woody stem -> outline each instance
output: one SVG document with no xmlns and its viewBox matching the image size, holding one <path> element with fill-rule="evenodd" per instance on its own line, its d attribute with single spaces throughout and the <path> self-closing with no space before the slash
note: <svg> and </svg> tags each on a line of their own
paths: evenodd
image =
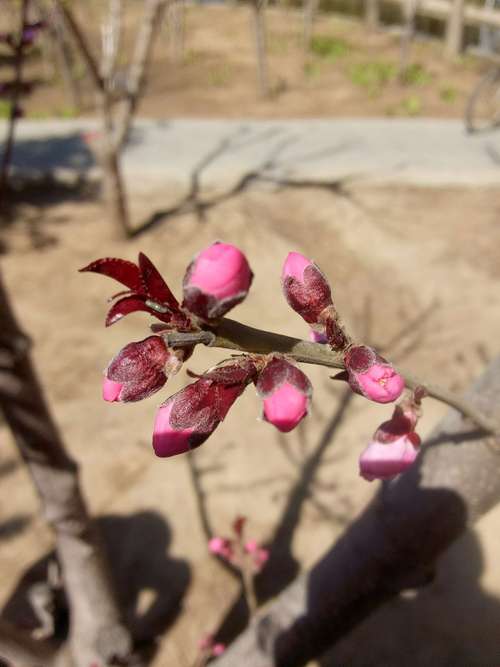
<svg viewBox="0 0 500 667">
<path fill-rule="evenodd" d="M 298 362 L 324 366 L 332 368 L 345 369 L 342 351 L 332 351 L 328 346 L 254 328 L 223 317 L 219 322 L 211 326 L 209 332 L 205 330 L 195 334 L 171 333 L 164 336 L 167 344 L 172 347 L 181 347 L 186 344 L 184 338 L 188 335 L 190 344 L 202 343 L 209 346 L 256 354 L 269 354 L 274 352 L 283 354 Z M 500 426 L 494 422 L 463 398 L 445 389 L 433 384 L 429 384 L 408 373 L 398 370 L 405 382 L 407 388 L 423 387 L 428 395 L 452 407 L 471 420 L 486 432 L 496 435 L 500 435 Z"/>
</svg>

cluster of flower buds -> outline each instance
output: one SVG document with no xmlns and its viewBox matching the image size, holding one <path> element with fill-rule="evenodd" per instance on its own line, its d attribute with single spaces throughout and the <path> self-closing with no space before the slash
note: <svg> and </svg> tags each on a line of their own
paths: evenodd
<svg viewBox="0 0 500 667">
<path fill-rule="evenodd" d="M 244 529 L 246 522 L 246 517 L 237 517 L 233 523 L 232 528 L 234 534 L 234 538 L 214 537 L 209 540 L 208 547 L 210 552 L 214 555 L 218 556 L 235 566 L 241 571 L 246 567 L 254 574 L 258 574 L 269 558 L 269 551 L 258 544 L 256 540 L 252 539 L 248 540 L 244 540 Z"/>
<path fill-rule="evenodd" d="M 418 455 L 421 441 L 415 430 L 416 425 L 421 415 L 420 402 L 424 394 L 418 390 L 395 407 L 391 419 L 381 424 L 374 434 L 368 445 L 361 455 L 359 461 L 360 474 L 365 480 L 372 481 L 376 479 L 387 480 L 391 479 L 408 469 L 415 461 Z"/>
<path fill-rule="evenodd" d="M 128 343 L 112 360 L 105 371 L 102 395 L 106 401 L 128 402 L 141 400 L 157 392 L 191 355 L 200 334 L 212 335 L 222 317 L 245 298 L 251 285 L 253 275 L 246 257 L 233 245 L 216 242 L 199 253 L 188 266 L 183 281 L 183 301 L 179 302 L 151 261 L 140 252 L 137 264 L 117 258 L 105 258 L 93 262 L 81 270 L 102 274 L 118 281 L 128 289 L 116 294 L 106 317 L 106 326 L 112 325 L 131 313 L 139 311 L 146 312 L 158 321 L 151 326 L 153 334 L 141 341 Z M 153 432 L 153 449 L 160 458 L 183 453 L 198 447 L 213 433 L 247 386 L 253 383 L 263 403 L 263 419 L 285 434 L 295 428 L 308 413 L 313 388 L 306 376 L 286 355 L 273 352 L 269 354 L 244 354 L 224 361 L 201 375 L 190 374 L 196 380 L 168 398 L 158 409 Z M 404 381 L 391 364 L 366 345 L 354 345 L 342 326 L 332 300 L 330 285 L 320 269 L 310 260 L 298 253 L 292 251 L 286 258 L 282 271 L 282 287 L 287 302 L 309 325 L 312 340 L 329 346 L 343 357 L 345 370 L 336 376 L 349 384 L 353 391 L 375 402 L 384 403 L 395 401 L 404 390 Z M 416 449 L 415 422 L 398 406 L 392 419 L 381 426 L 363 457 L 362 474 L 367 478 L 380 476 L 375 465 L 370 464 L 377 445 L 382 445 L 384 456 L 388 454 L 387 443 L 402 437 Z M 405 448 L 405 461 L 409 460 L 412 450 Z M 257 559 L 260 552 L 248 549 Z"/>
<path fill-rule="evenodd" d="M 172 332 L 195 333 L 210 326 L 246 297 L 254 276 L 243 253 L 233 245 L 216 242 L 198 254 L 188 266 L 183 282 L 183 302 L 179 302 L 149 259 L 140 252 L 137 264 L 117 258 L 105 258 L 93 262 L 80 270 L 102 274 L 118 281 L 128 289 L 117 294 L 106 317 L 106 326 L 112 325 L 131 313 L 139 311 L 147 312 L 161 322 L 152 326 L 155 333 L 142 341 L 129 343 L 112 359 L 105 372 L 102 394 L 105 400 L 113 402 L 139 401 L 159 391 L 192 353 L 193 347 L 189 345 L 172 349 L 168 347 L 164 335 Z M 292 362 L 277 354 L 265 355 L 245 355 L 226 361 L 200 376 L 193 382 L 166 400 L 158 410 L 153 433 L 153 449 L 158 456 L 165 457 L 186 452 L 199 446 L 210 436 L 224 418 L 235 401 L 250 383 L 254 383 L 263 401 L 263 418 L 282 432 L 289 432 L 307 415 L 312 389 L 307 377 Z"/>
</svg>

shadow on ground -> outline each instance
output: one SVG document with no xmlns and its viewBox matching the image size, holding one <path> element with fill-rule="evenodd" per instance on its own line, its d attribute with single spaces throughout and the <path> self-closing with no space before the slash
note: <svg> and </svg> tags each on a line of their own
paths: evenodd
<svg viewBox="0 0 500 667">
<path fill-rule="evenodd" d="M 351 667 L 398 667 L 403 664 L 413 667 L 498 667 L 500 663 L 500 600 L 484 592 L 480 584 L 485 564 L 479 541 L 473 531 L 468 531 L 440 560 L 434 581 L 429 585 L 419 589 L 408 590 L 389 602 L 359 625 L 322 658 L 318 665 L 322 667 L 335 667 L 342 664 Z"/>
<path fill-rule="evenodd" d="M 171 538 L 170 529 L 161 516 L 155 512 L 146 511 L 127 516 L 112 515 L 99 518 L 97 522 L 112 566 L 111 571 L 117 593 L 125 613 L 125 619 L 131 630 L 137 647 L 143 650 L 147 657 L 153 657 L 155 639 L 166 631 L 181 611 L 183 599 L 190 581 L 190 569 L 185 560 L 171 558 L 168 554 Z M 44 585 L 48 578 L 49 563 L 54 561 L 55 553 L 51 552 L 38 561 L 23 575 L 3 609 L 1 616 L 22 629 L 32 631 L 40 626 L 29 600 L 37 586 Z M 65 640 L 68 628 L 68 610 L 64 596 L 61 591 L 56 597 L 56 625 L 55 638 L 60 644 Z"/>
</svg>

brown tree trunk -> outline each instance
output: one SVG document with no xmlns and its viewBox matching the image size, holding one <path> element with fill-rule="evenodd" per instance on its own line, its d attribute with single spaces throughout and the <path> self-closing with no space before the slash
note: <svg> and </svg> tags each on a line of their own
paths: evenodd
<svg viewBox="0 0 500 667">
<path fill-rule="evenodd" d="M 103 171 L 105 198 L 109 216 L 115 228 L 120 229 L 125 237 L 130 236 L 132 232 L 130 222 L 125 189 L 124 180 L 122 175 L 120 158 L 115 150 L 112 148 L 105 152 L 101 159 Z"/>
<path fill-rule="evenodd" d="M 262 97 L 269 97 L 270 92 L 267 57 L 267 46 L 266 33 L 265 14 L 266 0 L 252 0 L 251 4 L 252 8 L 254 24 L 255 45 L 256 53 L 259 92 Z"/>
<path fill-rule="evenodd" d="M 169 55 L 170 59 L 173 63 L 178 64 L 182 62 L 184 55 L 185 29 L 185 0 L 170 0 L 168 6 L 167 19 L 169 42 Z"/>
<path fill-rule="evenodd" d="M 338 541 L 310 571 L 300 577 L 265 609 L 260 614 L 252 625 L 216 663 L 220 667 L 243 664 L 247 667 L 299 667 L 321 654 L 386 601 L 405 589 L 425 584 L 439 556 L 470 526 L 500 501 L 499 439 L 485 434 L 451 410 L 424 445 L 417 465 L 393 482 L 383 484 L 376 498 L 357 520 L 350 525 Z M 467 396 L 469 400 L 486 414 L 498 421 L 500 417 L 498 398 L 500 391 L 500 358 L 497 358 Z"/>
<path fill-rule="evenodd" d="M 379 0 L 365 0 L 365 24 L 368 30 L 372 31 L 378 29 L 380 24 L 380 9 Z"/>
<path fill-rule="evenodd" d="M 452 0 L 450 7 L 450 11 L 446 29 L 445 55 L 450 59 L 456 58 L 460 53 L 462 48 L 464 21 L 464 8 L 465 4 L 464 0 Z"/>
<path fill-rule="evenodd" d="M 398 76 L 400 83 L 405 83 L 406 74 L 409 66 L 411 46 L 415 35 L 415 25 L 417 9 L 417 4 L 418 0 L 406 0 L 403 8 L 404 20 L 403 32 L 401 37 L 400 60 Z"/>
<path fill-rule="evenodd" d="M 14 135 L 16 120 L 18 116 L 18 105 L 20 97 L 20 88 L 22 80 L 22 76 L 24 49 L 23 47 L 22 36 L 27 17 L 28 5 L 28 0 L 22 0 L 19 12 L 19 18 L 18 31 L 15 37 L 16 41 L 16 47 L 14 53 L 14 71 L 13 76 L 14 86 L 10 102 L 10 108 L 8 120 L 7 133 L 4 143 L 4 147 L 2 159 L 0 167 L 0 214 L 6 210 L 8 206 L 8 185 L 9 171 L 14 145 Z"/>
<path fill-rule="evenodd" d="M 31 476 L 39 497 L 43 514 L 53 529 L 57 551 L 70 608 L 70 649 L 75 667 L 88 667 L 93 664 L 106 665 L 115 657 L 126 660 L 131 655 L 131 638 L 121 619 L 121 615 L 112 588 L 101 546 L 92 526 L 79 485 L 77 466 L 67 452 L 49 410 L 30 358 L 28 338 L 21 331 L 11 308 L 0 274 L 0 406 Z"/>
<path fill-rule="evenodd" d="M 303 13 L 303 18 L 304 22 L 303 29 L 303 39 L 305 55 L 307 60 L 310 51 L 313 32 L 314 21 L 318 11 L 319 0 L 304 0 Z"/>
</svg>

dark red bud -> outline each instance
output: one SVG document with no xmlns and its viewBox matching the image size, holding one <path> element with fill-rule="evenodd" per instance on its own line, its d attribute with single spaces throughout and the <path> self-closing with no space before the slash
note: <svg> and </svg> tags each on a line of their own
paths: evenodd
<svg viewBox="0 0 500 667">
<path fill-rule="evenodd" d="M 318 267 L 299 253 L 289 253 L 282 270 L 282 285 L 284 295 L 289 305 L 308 323 L 318 323 L 322 312 L 332 304 L 331 290 L 327 280 Z"/>
<path fill-rule="evenodd" d="M 156 454 L 162 458 L 186 452 L 202 444 L 213 432 L 224 418 L 235 401 L 241 394 L 249 382 L 254 379 L 256 372 L 255 366 L 248 358 L 210 371 L 197 381 L 186 387 L 170 398 L 160 407 L 156 418 L 153 436 L 153 446 Z"/>
<path fill-rule="evenodd" d="M 105 373 L 106 379 L 122 385 L 121 389 L 114 400 L 122 402 L 138 401 L 148 397 L 163 387 L 167 380 L 167 375 L 165 367 L 171 354 L 162 338 L 158 336 L 151 336 L 143 340 L 126 345 L 114 358 L 109 365 Z"/>
</svg>

